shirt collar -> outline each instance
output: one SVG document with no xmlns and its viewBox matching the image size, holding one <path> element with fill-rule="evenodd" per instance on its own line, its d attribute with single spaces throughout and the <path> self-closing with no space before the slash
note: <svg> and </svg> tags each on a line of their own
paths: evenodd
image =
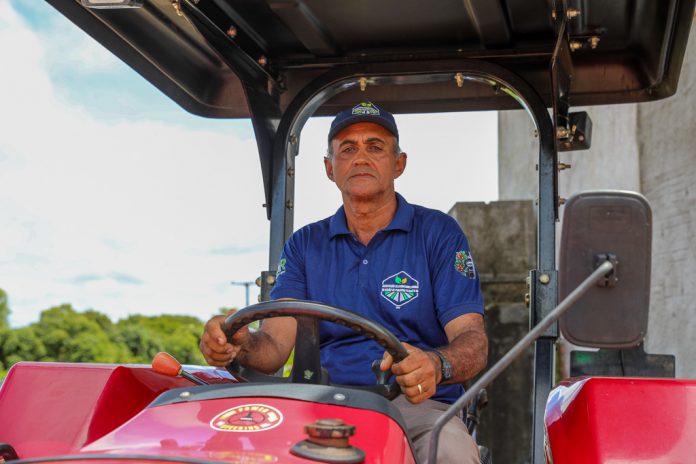
<svg viewBox="0 0 696 464">
<path fill-rule="evenodd" d="M 397 210 L 391 222 L 384 230 L 402 230 L 406 232 L 410 231 L 412 227 L 414 215 L 414 207 L 409 203 L 398 193 L 396 193 L 397 201 Z M 347 226 L 347 222 L 344 208 L 342 205 L 330 219 L 329 229 L 330 239 L 340 235 L 350 235 L 351 233 Z"/>
</svg>

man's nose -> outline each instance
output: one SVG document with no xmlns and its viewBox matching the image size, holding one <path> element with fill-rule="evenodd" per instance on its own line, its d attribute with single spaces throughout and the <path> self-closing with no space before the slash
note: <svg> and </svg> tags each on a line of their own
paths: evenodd
<svg viewBox="0 0 696 464">
<path fill-rule="evenodd" d="M 366 146 L 361 146 L 363 147 L 358 147 L 358 149 L 354 157 L 353 158 L 353 163 L 356 164 L 364 164 L 370 161 L 371 159 Z"/>
</svg>

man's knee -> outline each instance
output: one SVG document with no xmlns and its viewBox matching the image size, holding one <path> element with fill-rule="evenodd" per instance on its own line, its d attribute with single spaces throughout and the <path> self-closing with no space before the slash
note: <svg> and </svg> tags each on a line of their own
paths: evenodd
<svg viewBox="0 0 696 464">
<path fill-rule="evenodd" d="M 440 436 L 437 457 L 437 464 L 446 464 L 450 463 L 465 464 L 478 464 L 480 460 L 478 446 L 468 432 L 463 422 L 457 418 L 453 418 L 442 430 Z"/>
</svg>

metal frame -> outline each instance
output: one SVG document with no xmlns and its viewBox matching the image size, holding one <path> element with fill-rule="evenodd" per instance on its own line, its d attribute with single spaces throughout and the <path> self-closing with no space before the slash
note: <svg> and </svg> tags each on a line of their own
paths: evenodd
<svg viewBox="0 0 696 464">
<path fill-rule="evenodd" d="M 555 225 L 557 217 L 557 158 L 555 128 L 541 97 L 527 82 L 503 67 L 483 61 L 462 60 L 456 63 L 431 62 L 421 63 L 420 71 L 414 71 L 413 63 L 388 63 L 348 66 L 331 70 L 314 81 L 300 92 L 282 116 L 273 143 L 273 169 L 270 177 L 264 177 L 265 186 L 273 201 L 267 206 L 271 220 L 270 228 L 269 269 L 273 269 L 286 241 L 292 233 L 293 223 L 295 158 L 299 149 L 300 132 L 309 117 L 323 104 L 338 93 L 365 85 L 394 85 L 452 81 L 452 86 L 463 79 L 491 86 L 496 91 L 506 93 L 516 100 L 530 115 L 534 121 L 539 139 L 539 157 L 538 244 L 537 269 L 532 271 L 531 291 L 534 296 L 531 301 L 532 325 L 536 324 L 557 305 L 557 285 L 555 259 Z M 544 406 L 553 382 L 553 346 L 557 337 L 557 330 L 555 323 L 535 345 L 533 462 L 543 462 L 543 420 Z M 257 140 L 261 149 L 265 135 L 257 131 Z M 266 119 L 273 117 L 260 111 L 254 115 Z M 262 292 L 262 299 L 268 299 L 268 292 Z"/>
</svg>

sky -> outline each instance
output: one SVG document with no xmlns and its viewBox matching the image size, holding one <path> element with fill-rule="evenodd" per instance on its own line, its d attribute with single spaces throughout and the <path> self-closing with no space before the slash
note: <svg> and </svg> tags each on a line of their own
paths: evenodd
<svg viewBox="0 0 696 464">
<path fill-rule="evenodd" d="M 9 296 L 11 326 L 18 327 L 37 321 L 41 310 L 67 302 L 80 311 L 94 308 L 115 320 L 134 314 L 186 314 L 206 319 L 222 308 L 245 305 L 245 289 L 230 283 L 252 281 L 267 267 L 269 224 L 266 218 L 260 168 L 252 126 L 249 120 L 209 120 L 186 112 L 44 2 L 20 0 L 0 0 L 0 286 Z M 458 201 L 493 201 L 497 199 L 497 117 L 495 112 L 428 115 L 396 115 L 401 145 L 409 156 L 405 173 L 395 185 L 408 201 L 447 212 Z M 296 166 L 295 228 L 332 215 L 340 204 L 340 193 L 324 174 L 323 159 L 330 118 L 311 118 L 303 130 Z M 250 289 L 252 304 L 259 293 L 254 285 Z"/>
</svg>

